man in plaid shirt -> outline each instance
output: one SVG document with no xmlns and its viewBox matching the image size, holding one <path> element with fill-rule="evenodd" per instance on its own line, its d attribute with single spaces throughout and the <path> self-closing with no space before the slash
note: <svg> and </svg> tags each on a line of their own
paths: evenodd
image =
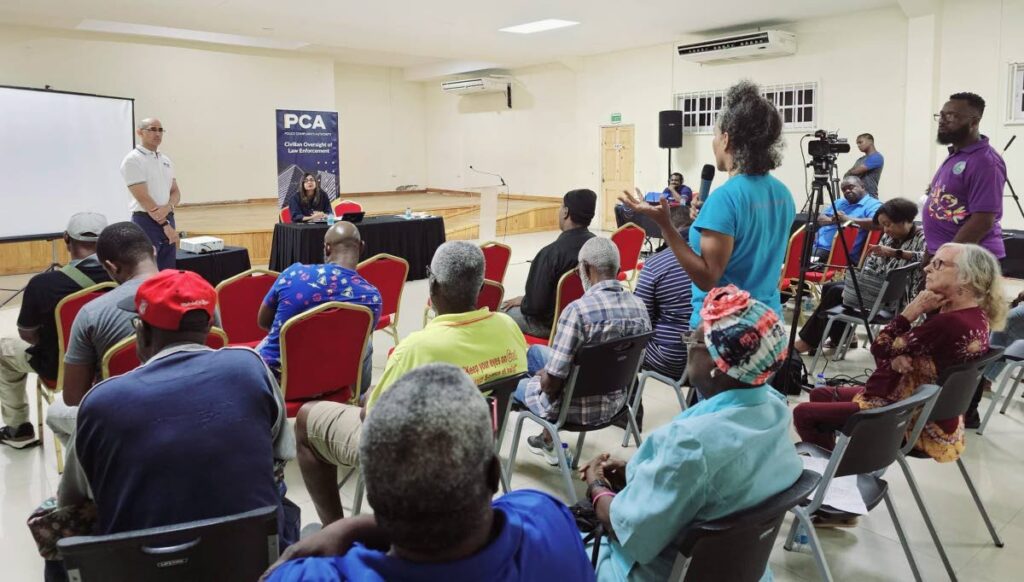
<svg viewBox="0 0 1024 582">
<path fill-rule="evenodd" d="M 528 351 L 527 360 L 530 377 L 521 381 L 514 398 L 539 416 L 555 421 L 560 413 L 562 385 L 569 374 L 576 351 L 583 346 L 647 332 L 652 329 L 645 304 L 616 280 L 620 265 L 617 247 L 609 239 L 596 237 L 585 242 L 579 253 L 579 272 L 586 292 L 582 297 L 568 305 L 558 319 L 555 337 L 550 347 L 534 345 Z M 567 421 L 580 424 L 598 424 L 610 420 L 624 405 L 629 385 L 605 394 L 576 398 L 571 402 Z M 557 457 L 553 448 L 551 436 L 546 431 L 527 439 L 530 450 L 545 457 L 549 464 L 557 466 Z"/>
</svg>

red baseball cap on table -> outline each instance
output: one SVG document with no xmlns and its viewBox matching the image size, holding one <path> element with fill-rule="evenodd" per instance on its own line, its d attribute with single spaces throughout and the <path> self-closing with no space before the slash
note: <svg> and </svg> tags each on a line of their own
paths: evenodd
<svg viewBox="0 0 1024 582">
<path fill-rule="evenodd" d="M 125 300 L 119 307 L 137 312 L 141 320 L 154 327 L 166 330 L 175 331 L 179 330 L 182 317 L 190 311 L 199 310 L 205 311 L 212 322 L 217 302 L 216 290 L 197 273 L 182 270 L 166 269 L 147 279 L 140 285 L 132 302 Z"/>
</svg>

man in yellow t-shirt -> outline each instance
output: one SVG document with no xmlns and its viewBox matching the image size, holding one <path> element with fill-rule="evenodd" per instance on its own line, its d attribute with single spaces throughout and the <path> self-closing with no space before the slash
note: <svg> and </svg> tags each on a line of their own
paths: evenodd
<svg viewBox="0 0 1024 582">
<path fill-rule="evenodd" d="M 301 408 L 296 419 L 297 454 L 304 481 L 323 525 L 329 524 L 343 516 L 337 485 L 337 465 L 354 466 L 357 462 L 362 420 L 387 389 L 410 370 L 429 363 L 444 362 L 460 366 L 479 385 L 493 380 L 527 372 L 526 343 L 518 325 L 508 315 L 475 308 L 483 281 L 484 257 L 478 246 L 462 241 L 450 241 L 440 246 L 434 254 L 428 272 L 429 295 L 433 306 L 439 315 L 422 330 L 412 333 L 398 345 L 388 361 L 382 377 L 370 393 L 364 407 L 328 402 L 309 402 Z"/>
</svg>

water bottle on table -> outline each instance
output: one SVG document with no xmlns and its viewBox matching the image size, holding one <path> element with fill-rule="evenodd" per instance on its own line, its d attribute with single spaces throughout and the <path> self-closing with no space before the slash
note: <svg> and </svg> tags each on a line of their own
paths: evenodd
<svg viewBox="0 0 1024 582">
<path fill-rule="evenodd" d="M 411 207 L 407 206 L 405 210 L 404 217 L 404 218 L 408 220 L 412 218 L 412 214 Z"/>
</svg>

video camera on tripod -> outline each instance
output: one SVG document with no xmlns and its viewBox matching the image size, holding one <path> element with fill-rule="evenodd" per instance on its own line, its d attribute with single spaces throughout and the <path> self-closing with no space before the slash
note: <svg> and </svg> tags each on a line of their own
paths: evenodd
<svg viewBox="0 0 1024 582">
<path fill-rule="evenodd" d="M 795 285 L 794 310 L 788 347 L 790 355 L 794 353 L 795 345 L 804 297 L 807 292 L 807 273 L 811 267 L 811 257 L 818 227 L 818 219 L 826 205 L 832 210 L 830 217 L 840 217 L 840 212 L 836 204 L 836 197 L 839 190 L 839 176 L 836 167 L 837 155 L 850 152 L 850 144 L 836 132 L 819 129 L 813 133 L 814 140 L 808 141 L 807 150 L 812 159 L 805 167 L 813 168 L 814 178 L 805 208 L 807 212 L 805 221 L 800 273 Z M 803 365 L 798 360 L 795 364 L 790 358 L 779 373 L 780 377 L 778 388 L 789 394 L 799 393 L 799 388 L 794 383 L 806 385 L 806 377 L 796 379 L 792 367 Z M 853 286 L 870 344 L 873 338 L 855 270 L 849 267 L 846 271 L 846 279 Z M 854 266 L 846 240 L 839 230 L 835 235 L 845 259 L 844 265 Z M 829 265 L 825 265 L 826 273 Z"/>
<path fill-rule="evenodd" d="M 837 132 L 830 132 L 826 130 L 819 129 L 812 135 L 817 139 L 807 142 L 807 150 L 812 159 L 806 167 L 813 167 L 816 180 L 827 179 L 831 174 L 835 164 L 837 154 L 850 152 L 850 146 L 846 138 L 839 138 Z"/>
</svg>

